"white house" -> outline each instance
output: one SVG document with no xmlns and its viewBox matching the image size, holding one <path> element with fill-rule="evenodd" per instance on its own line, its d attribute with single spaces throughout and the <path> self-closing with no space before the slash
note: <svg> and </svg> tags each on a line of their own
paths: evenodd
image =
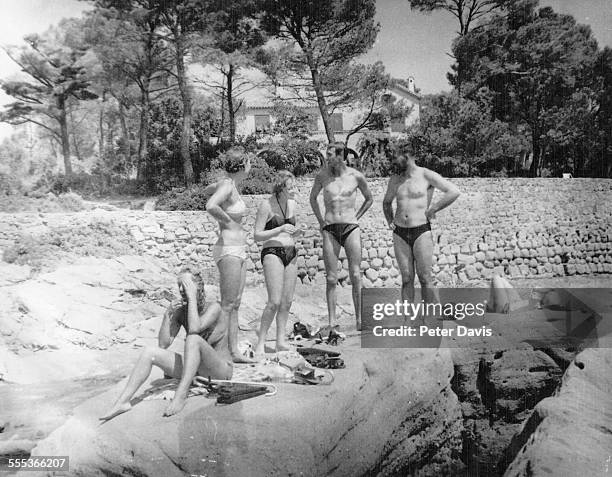
<svg viewBox="0 0 612 477">
<path fill-rule="evenodd" d="M 276 119 L 274 115 L 274 96 L 263 94 L 245 99 L 245 107 L 237 115 L 236 133 L 244 136 L 256 133 L 264 133 L 271 129 Z M 412 109 L 403 122 L 392 122 L 388 130 L 390 136 L 400 136 L 406 127 L 419 120 L 421 97 L 415 90 L 414 78 L 409 77 L 407 87 L 396 83 L 388 88 L 386 93 L 402 101 Z M 361 122 L 365 111 L 358 109 L 346 109 L 331 114 L 331 123 L 335 134 L 336 140 L 345 141 L 348 133 Z M 318 108 L 303 101 L 284 99 L 294 106 L 302 108 L 313 117 L 312 127 L 310 131 L 311 139 L 327 142 L 323 123 Z M 348 146 L 355 149 L 362 132 L 351 135 L 349 139 Z M 278 97 L 283 98 L 283 94 L 279 87 L 277 91 Z"/>
</svg>

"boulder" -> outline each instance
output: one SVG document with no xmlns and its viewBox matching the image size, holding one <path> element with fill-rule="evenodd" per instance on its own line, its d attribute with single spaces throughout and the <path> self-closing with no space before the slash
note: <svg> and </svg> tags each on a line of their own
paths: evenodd
<svg viewBox="0 0 612 477">
<path fill-rule="evenodd" d="M 216 406 L 214 400 L 201 396 L 189 398 L 184 411 L 170 418 L 161 417 L 169 401 L 153 400 L 139 402 L 130 411 L 100 426 L 97 416 L 113 402 L 123 384 L 78 406 L 72 417 L 33 450 L 33 455 L 70 455 L 70 475 L 163 475 L 167 476 L 202 475 L 214 476 L 237 475 L 349 476 L 376 473 L 380 475 L 404 475 L 424 466 L 445 445 L 452 443 L 460 449 L 460 413 L 457 400 L 448 383 L 453 371 L 449 353 L 434 349 L 373 350 L 356 348 L 358 342 L 355 338 L 352 348 L 342 348 L 347 369 L 335 370 L 335 380 L 331 385 L 307 386 L 286 383 L 278 384 L 278 394 L 270 397 L 263 396 L 224 406 Z"/>
<path fill-rule="evenodd" d="M 521 431 L 514 438 L 508 452 L 514 459 L 506 471 L 505 477 L 539 476 L 584 476 L 607 475 L 612 471 L 610 452 L 612 448 L 612 375 L 610 371 L 612 364 L 612 349 L 608 348 L 588 349 L 579 354 L 568 368 L 559 391 L 552 397 L 545 399 L 538 403 L 530 417 L 523 425 Z"/>
<path fill-rule="evenodd" d="M 114 259 L 84 258 L 32 279 L 0 289 L 0 348 L 4 350 L 0 355 L 0 373 L 5 381 L 25 383 L 75 378 L 106 373 L 114 366 L 105 366 L 110 349 L 128 345 L 141 338 L 151 339 L 156 336 L 163 313 L 178 294 L 175 275 L 168 272 L 163 265 L 154 259 L 135 256 L 122 256 Z"/>
</svg>

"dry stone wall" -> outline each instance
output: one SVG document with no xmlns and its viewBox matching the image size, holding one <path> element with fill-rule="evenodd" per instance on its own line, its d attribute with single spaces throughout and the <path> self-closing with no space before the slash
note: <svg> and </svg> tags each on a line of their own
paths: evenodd
<svg viewBox="0 0 612 477">
<path fill-rule="evenodd" d="M 493 179 L 470 178 L 454 180 L 463 194 L 451 207 L 439 213 L 432 225 L 435 244 L 435 259 L 434 272 L 440 285 L 455 285 L 463 282 L 486 279 L 496 274 L 512 277 L 545 277 L 581 274 L 612 273 L 612 181 L 592 179 Z M 26 235 L 40 236 L 57 227 L 71 227 L 82 231 L 98 222 L 111 222 L 125 230 L 143 253 L 163 259 L 173 268 L 189 264 L 213 270 L 212 247 L 217 239 L 217 226 L 205 212 L 175 212 L 96 209 L 92 211 L 73 213 L 41 213 L 0 214 L 0 249 L 9 247 Z M 371 180 L 370 186 L 374 195 L 374 205 L 361 221 L 363 256 L 361 266 L 366 286 L 398 286 L 401 282 L 394 255 L 392 234 L 386 227 L 382 211 L 382 200 L 386 185 L 386 180 Z M 298 221 L 306 226 L 306 233 L 298 244 L 298 264 L 300 278 L 306 283 L 324 276 L 321 242 L 318 226 L 307 202 L 311 181 L 305 180 L 299 184 L 298 203 Z M 252 234 L 257 206 L 264 196 L 245 197 L 249 212 L 244 225 L 249 232 L 248 244 L 250 255 L 247 264 L 249 271 L 258 273 L 261 268 L 259 245 L 253 241 Z M 341 282 L 348 282 L 347 261 L 342 252 L 339 263 L 339 278 Z"/>
</svg>

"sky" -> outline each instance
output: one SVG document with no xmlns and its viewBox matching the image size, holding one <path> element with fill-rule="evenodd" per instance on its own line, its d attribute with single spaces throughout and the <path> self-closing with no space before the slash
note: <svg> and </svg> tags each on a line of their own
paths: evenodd
<svg viewBox="0 0 612 477">
<path fill-rule="evenodd" d="M 374 46 L 362 60 L 366 62 L 382 61 L 389 73 L 396 78 L 414 77 L 416 86 L 425 94 L 438 92 L 451 89 L 445 77 L 453 60 L 448 55 L 456 30 L 456 19 L 448 13 L 440 11 L 426 14 L 411 10 L 407 0 L 377 0 L 377 19 L 382 26 Z M 86 2 L 74 0 L 0 0 L 0 45 L 18 45 L 25 34 L 44 31 L 64 17 L 80 16 L 84 9 L 89 8 Z M 612 46 L 612 0 L 540 0 L 540 6 L 552 6 L 555 11 L 572 14 L 579 22 L 590 25 L 600 46 Z M 6 55 L 4 51 L 0 51 L 0 78 L 6 78 L 18 72 L 18 68 Z M 10 133 L 11 127 L 0 122 L 0 139 Z M 0 106 L 12 100 L 0 90 Z"/>
</svg>

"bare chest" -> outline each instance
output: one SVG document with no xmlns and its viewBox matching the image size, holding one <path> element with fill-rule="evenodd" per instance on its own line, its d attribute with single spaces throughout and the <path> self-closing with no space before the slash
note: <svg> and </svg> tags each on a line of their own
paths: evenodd
<svg viewBox="0 0 612 477">
<path fill-rule="evenodd" d="M 427 197 L 428 196 L 429 184 L 425 178 L 421 176 L 422 177 L 415 177 L 409 178 L 399 185 L 397 191 L 397 199 L 412 199 L 414 200 Z"/>
<path fill-rule="evenodd" d="M 329 178 L 324 185 L 324 195 L 326 199 L 334 200 L 346 198 L 350 198 L 354 196 L 357 188 L 357 182 L 355 178 L 351 176 L 344 176 L 346 177 L 333 178 Z"/>
</svg>

